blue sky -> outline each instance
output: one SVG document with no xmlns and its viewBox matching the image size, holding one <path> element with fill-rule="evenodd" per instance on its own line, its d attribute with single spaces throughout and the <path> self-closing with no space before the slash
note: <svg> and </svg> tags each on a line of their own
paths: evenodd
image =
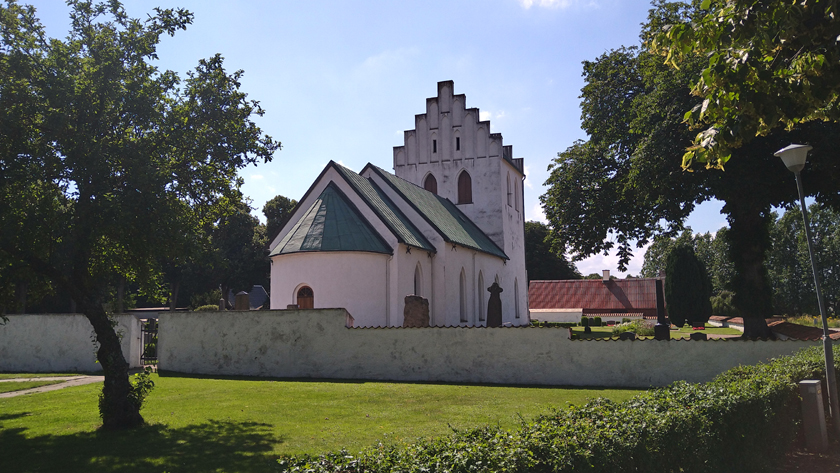
<svg viewBox="0 0 840 473">
<path fill-rule="evenodd" d="M 650 7 L 647 0 L 551 0 L 397 1 L 273 1 L 159 0 L 155 2 L 126 1 L 128 14 L 144 19 L 154 6 L 188 8 L 195 16 L 192 26 L 171 38 L 166 36 L 159 48 L 159 67 L 184 74 L 202 59 L 220 52 L 229 71 L 244 69 L 242 88 L 266 110 L 265 116 L 256 120 L 263 130 L 284 144 L 271 163 L 243 169 L 244 191 L 257 209 L 277 194 L 299 199 L 331 158 L 357 171 L 368 162 L 392 169 L 392 147 L 402 145 L 403 131 L 414 127 L 414 114 L 425 113 L 425 99 L 435 95 L 437 81 L 455 80 L 455 93 L 466 94 L 468 107 L 478 107 L 491 122 L 491 131 L 503 134 L 505 144 L 513 145 L 514 156 L 526 158 L 525 210 L 527 220 L 542 220 L 538 197 L 545 192 L 546 168 L 558 153 L 586 135 L 580 128 L 581 61 L 592 60 L 610 49 L 638 44 L 638 33 Z M 60 0 L 32 1 L 50 36 L 64 38 L 69 28 L 68 7 Z M 726 223 L 718 202 L 703 204 L 687 221 L 695 231 L 715 231 Z M 583 274 L 609 269 L 617 273 L 617 257 L 598 255 L 576 264 Z M 644 250 L 638 250 L 628 272 L 637 276 L 642 263 Z"/>
</svg>

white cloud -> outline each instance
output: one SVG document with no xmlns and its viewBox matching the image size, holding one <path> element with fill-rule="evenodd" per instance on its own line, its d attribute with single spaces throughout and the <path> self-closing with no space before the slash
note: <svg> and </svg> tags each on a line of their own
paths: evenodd
<svg viewBox="0 0 840 473">
<path fill-rule="evenodd" d="M 574 6 L 599 6 L 595 0 L 517 0 L 523 8 L 528 9 L 535 5 L 538 7 L 554 9 L 563 9 Z"/>
<path fill-rule="evenodd" d="M 531 221 L 537 221 L 546 224 L 548 223 L 545 215 L 540 203 L 538 201 L 533 207 L 530 213 L 526 216 L 526 220 Z"/>
<path fill-rule="evenodd" d="M 393 50 L 386 50 L 376 55 L 367 57 L 363 62 L 356 67 L 354 73 L 356 78 L 362 80 L 369 79 L 375 77 L 379 78 L 389 74 L 393 74 L 394 70 L 406 67 L 411 61 L 415 57 L 419 54 L 419 48 L 401 48 Z"/>
<path fill-rule="evenodd" d="M 598 254 L 575 263 L 581 274 L 585 276 L 592 273 L 596 273 L 601 274 L 602 270 L 610 270 L 611 275 L 622 278 L 629 274 L 639 277 L 644 261 L 644 256 L 650 244 L 640 248 L 633 248 L 633 256 L 627 265 L 628 267 L 626 272 L 618 272 L 618 265 L 619 256 L 615 250 L 611 251 L 608 255 Z"/>
<path fill-rule="evenodd" d="M 492 115 L 491 112 L 482 110 L 480 113 L 479 117 L 481 121 L 485 121 L 490 120 Z"/>
<path fill-rule="evenodd" d="M 533 185 L 531 183 L 529 166 L 525 165 L 524 168 L 525 179 L 524 183 L 527 188 L 532 189 L 533 189 Z"/>
<path fill-rule="evenodd" d="M 250 175 L 250 178 L 256 180 L 261 180 L 265 177 L 262 175 L 257 174 L 254 174 Z"/>
</svg>

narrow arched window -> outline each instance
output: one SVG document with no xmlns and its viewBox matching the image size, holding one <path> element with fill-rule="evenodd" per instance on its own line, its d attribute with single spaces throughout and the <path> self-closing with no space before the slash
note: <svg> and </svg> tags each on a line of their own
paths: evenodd
<svg viewBox="0 0 840 473">
<path fill-rule="evenodd" d="M 311 288 L 307 286 L 302 286 L 297 292 L 297 302 L 298 308 L 303 309 L 314 309 L 314 293 Z"/>
<path fill-rule="evenodd" d="M 478 321 L 485 321 L 485 305 L 486 289 L 484 286 L 484 279 L 483 274 L 480 270 L 478 280 L 478 298 L 479 304 Z"/>
<path fill-rule="evenodd" d="M 472 203 L 472 199 L 471 178 L 468 172 L 465 170 L 461 172 L 458 178 L 458 204 L 465 204 Z"/>
<path fill-rule="evenodd" d="M 510 175 L 508 172 L 507 179 L 507 204 L 508 206 L 512 206 L 512 197 L 513 195 L 511 187 L 511 182 Z"/>
<path fill-rule="evenodd" d="M 432 174 L 429 174 L 424 181 L 423 185 L 424 189 L 437 195 L 437 182 L 435 178 Z"/>
<path fill-rule="evenodd" d="M 418 263 L 415 269 L 414 278 L 414 295 L 422 296 L 422 274 L 420 264 Z"/>
<path fill-rule="evenodd" d="M 460 322 L 467 322 L 467 313 L 466 290 L 466 283 L 465 272 L 463 267 L 460 274 L 460 282 L 459 286 L 460 290 L 459 292 L 460 296 Z"/>
<path fill-rule="evenodd" d="M 515 313 L 515 318 L 520 318 L 519 296 L 518 285 L 518 279 L 519 278 L 515 279 L 514 290 Z"/>
</svg>

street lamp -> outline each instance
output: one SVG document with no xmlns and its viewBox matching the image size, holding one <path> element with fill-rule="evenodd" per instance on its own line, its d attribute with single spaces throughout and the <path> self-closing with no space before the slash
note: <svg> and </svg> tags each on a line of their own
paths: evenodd
<svg viewBox="0 0 840 473">
<path fill-rule="evenodd" d="M 774 155 L 780 157 L 788 169 L 795 174 L 801 209 L 814 279 L 819 308 L 821 315 L 823 327 L 823 344 L 825 356 L 827 390 L 829 397 L 829 408 L 836 431 L 840 436 L 840 405 L 838 398 L 837 386 L 832 347 L 823 297 L 818 272 L 815 254 L 813 247 L 808 214 L 805 204 L 803 188 L 800 173 L 806 164 L 808 151 L 812 149 L 810 145 L 792 144 L 774 153 Z"/>
</svg>

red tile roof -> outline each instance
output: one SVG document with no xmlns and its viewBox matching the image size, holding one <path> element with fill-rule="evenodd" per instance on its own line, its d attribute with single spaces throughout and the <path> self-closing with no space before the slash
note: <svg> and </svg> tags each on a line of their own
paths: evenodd
<svg viewBox="0 0 840 473">
<path fill-rule="evenodd" d="M 531 309 L 548 309 L 571 308 L 636 311 L 647 309 L 656 310 L 656 298 L 655 279 L 617 279 L 606 281 L 599 279 L 565 280 L 551 280 L 531 281 L 529 285 L 529 305 Z"/>
<path fill-rule="evenodd" d="M 778 320 L 770 322 L 768 318 L 768 325 L 774 333 L 793 339 L 815 341 L 822 339 L 823 331 L 821 328 L 790 323 L 783 320 Z M 840 332 L 832 331 L 829 337 L 833 340 L 840 340 Z"/>
</svg>

